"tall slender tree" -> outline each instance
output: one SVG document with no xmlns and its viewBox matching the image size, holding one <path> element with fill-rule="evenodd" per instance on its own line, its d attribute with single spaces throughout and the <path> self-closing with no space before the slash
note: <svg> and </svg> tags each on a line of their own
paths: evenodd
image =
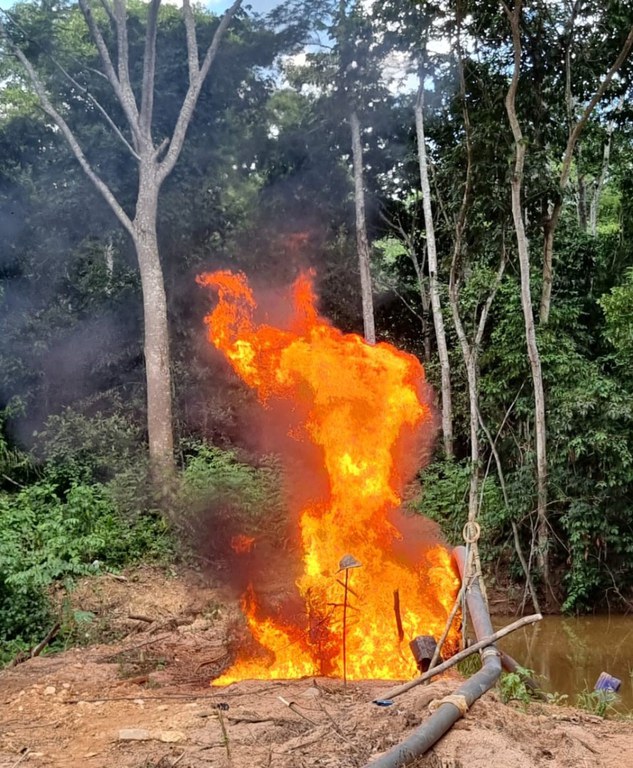
<svg viewBox="0 0 633 768">
<path fill-rule="evenodd" d="M 339 55 L 338 70 L 338 83 L 341 97 L 346 106 L 347 118 L 350 131 L 354 186 L 355 224 L 357 251 L 360 276 L 364 337 L 372 345 L 376 340 L 371 269 L 371 258 L 367 227 L 365 207 L 364 158 L 359 108 L 363 92 L 359 85 L 361 66 L 357 58 L 366 58 L 366 51 L 360 51 L 361 37 L 358 33 L 360 28 L 367 23 L 363 16 L 363 11 L 356 2 L 349 10 L 347 0 L 339 0 L 338 17 L 335 27 L 337 46 Z"/>
<path fill-rule="evenodd" d="M 505 101 L 506 109 L 514 140 L 515 158 L 511 181 L 512 211 L 519 259 L 521 282 L 521 301 L 524 319 L 525 334 L 533 383 L 536 454 L 538 537 L 538 562 L 546 589 L 551 593 L 549 561 L 550 531 L 547 510 L 547 459 L 545 395 L 540 351 L 537 343 L 530 282 L 530 262 L 529 243 L 525 226 L 522 197 L 526 149 L 526 145 L 516 109 L 516 100 L 521 69 L 521 30 L 522 0 L 516 0 L 513 9 L 503 4 L 511 27 L 514 60 L 511 80 Z"/>
</svg>

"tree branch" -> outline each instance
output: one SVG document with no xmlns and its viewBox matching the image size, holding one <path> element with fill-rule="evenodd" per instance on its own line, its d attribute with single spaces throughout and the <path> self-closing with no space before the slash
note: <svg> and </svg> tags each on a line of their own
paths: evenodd
<svg viewBox="0 0 633 768">
<path fill-rule="evenodd" d="M 240 6 L 243 0 L 234 0 L 232 6 L 227 10 L 215 32 L 198 73 L 190 82 L 188 90 L 183 102 L 170 143 L 168 151 L 159 166 L 158 172 L 159 182 L 163 181 L 173 169 L 181 152 L 187 130 L 189 125 L 204 81 L 215 58 L 221 41 L 230 23 Z"/>
<path fill-rule="evenodd" d="M 549 319 L 553 276 L 554 238 L 564 203 L 564 193 L 568 183 L 575 149 L 581 133 L 585 127 L 594 109 L 604 94 L 613 77 L 620 68 L 628 56 L 633 46 L 633 27 L 631 27 L 621 51 L 576 123 L 572 127 L 571 122 L 567 143 L 563 157 L 559 182 L 559 193 L 549 216 L 544 225 L 543 268 L 543 280 L 540 307 L 540 317 L 541 323 L 547 323 Z"/>
<path fill-rule="evenodd" d="M 86 86 L 82 86 L 54 57 L 51 57 L 52 62 L 62 73 L 80 92 L 84 94 L 103 116 L 106 121 L 110 126 L 120 140 L 133 156 L 136 160 L 140 160 L 140 157 L 125 137 L 117 125 L 97 99 L 93 95 Z"/>
<path fill-rule="evenodd" d="M 103 116 L 106 121 L 124 145 L 137 160 L 140 159 L 134 148 L 130 144 L 114 121 L 97 99 L 93 95 L 86 86 L 81 85 L 54 56 L 43 51 L 44 55 L 48 57 L 53 64 L 80 93 L 84 94 Z M 11 21 L 25 36 L 31 43 L 38 44 L 29 38 L 27 31 L 22 27 L 14 16 L 8 11 L 3 12 Z M 90 70 L 102 77 L 107 79 L 103 73 L 90 68 Z M 81 67 L 82 63 L 72 57 Z"/>
<path fill-rule="evenodd" d="M 633 46 L 633 28 L 631 26 L 624 44 L 618 56 L 601 83 L 579 119 L 574 126 L 569 136 L 564 156 L 560 179 L 560 188 L 564 189 L 568 180 L 575 146 L 579 137 L 594 109 L 604 94 L 613 77 L 625 62 L 629 55 Z"/>
<path fill-rule="evenodd" d="M 146 32 L 143 69 L 143 75 L 140 120 L 140 132 L 151 141 L 151 130 L 153 114 L 155 73 L 157 25 L 158 15 L 161 0 L 151 0 L 149 7 Z"/>
<path fill-rule="evenodd" d="M 116 22 L 112 8 L 110 4 L 109 0 L 100 0 L 100 3 L 107 15 L 113 32 L 116 33 Z"/>
<path fill-rule="evenodd" d="M 114 0 L 114 13 L 117 30 L 117 60 L 118 78 L 127 101 L 137 120 L 138 118 L 138 110 L 135 97 L 131 85 L 129 71 L 129 48 L 127 28 L 127 12 L 124 0 Z"/>
<path fill-rule="evenodd" d="M 138 125 L 138 116 L 135 103 L 132 107 L 115 71 L 108 49 L 102 34 L 95 20 L 87 0 L 77 0 L 91 35 L 99 53 L 105 73 L 121 105 L 133 135 L 134 147 L 138 149 L 139 130 Z"/>
<path fill-rule="evenodd" d="M 129 233 L 134 237 L 134 228 L 132 222 L 123 209 L 106 183 L 96 174 L 92 168 L 72 131 L 64 119 L 51 103 L 43 85 L 32 65 L 21 49 L 7 38 L 9 46 L 26 71 L 32 83 L 44 110 L 54 121 L 66 139 L 82 168 L 109 205 L 116 216 Z M 0 22 L 0 31 L 4 32 L 1 20 Z"/>
<path fill-rule="evenodd" d="M 183 13 L 186 32 L 186 37 L 188 56 L 189 78 L 191 84 L 199 75 L 199 71 L 198 48 L 194 18 L 190 3 L 190 0 L 183 0 Z"/>
</svg>

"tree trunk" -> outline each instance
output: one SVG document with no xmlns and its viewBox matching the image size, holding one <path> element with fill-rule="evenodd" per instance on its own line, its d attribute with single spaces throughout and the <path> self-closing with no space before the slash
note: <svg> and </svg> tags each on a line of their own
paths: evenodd
<svg viewBox="0 0 633 768">
<path fill-rule="evenodd" d="M 424 129 L 424 82 L 421 76 L 415 107 L 415 117 L 420 175 L 427 245 L 430 298 L 441 372 L 442 427 L 445 456 L 453 457 L 453 426 L 450 366 L 438 280 L 438 267 L 429 178 Z"/>
<path fill-rule="evenodd" d="M 541 361 L 536 337 L 530 285 L 530 269 L 529 246 L 524 224 L 522 206 L 522 186 L 526 147 L 516 112 L 516 99 L 521 61 L 520 23 L 521 9 L 521 0 L 515 0 L 514 10 L 508 14 L 512 29 L 514 53 L 514 69 L 511 84 L 506 97 L 506 108 L 515 143 L 515 163 L 511 182 L 512 212 L 517 242 L 521 282 L 521 300 L 524 318 L 525 333 L 533 384 L 535 407 L 535 429 L 537 484 L 538 545 L 537 560 L 547 593 L 551 593 L 549 566 L 549 548 L 550 534 L 547 513 L 546 413 Z M 554 225 L 551 232 L 551 243 L 553 243 Z"/>
<path fill-rule="evenodd" d="M 157 232 L 158 185 L 154 167 L 143 161 L 140 168 L 139 193 L 134 221 L 134 242 L 138 260 L 141 282 L 144 317 L 144 348 L 147 394 L 147 421 L 150 462 L 154 481 L 165 489 L 174 472 L 172 417 L 172 393 L 167 306 L 163 274 L 158 251 Z"/>
<path fill-rule="evenodd" d="M 579 227 L 583 233 L 587 232 L 588 223 L 586 185 L 584 175 L 579 174 L 577 184 L 578 188 L 577 193 L 578 197 L 577 202 L 578 221 Z"/>
<path fill-rule="evenodd" d="M 370 263 L 370 252 L 367 234 L 365 213 L 363 157 L 359 119 L 356 111 L 352 109 L 349 120 L 351 135 L 354 178 L 355 218 L 357 249 L 360 273 L 364 335 L 366 341 L 373 345 L 376 341 Z"/>
<path fill-rule="evenodd" d="M 429 294 L 425 287 L 423 270 L 415 252 L 413 245 L 408 248 L 410 257 L 416 273 L 419 293 L 422 306 L 422 318 L 421 323 L 424 361 L 427 365 L 431 359 L 431 340 L 429 323 L 430 307 L 430 301 Z"/>
<path fill-rule="evenodd" d="M 610 129 L 608 134 L 608 138 L 603 151 L 603 159 L 600 176 L 595 182 L 594 188 L 590 205 L 590 219 L 589 230 L 592 236 L 596 237 L 597 231 L 597 223 L 601 193 L 607 175 L 610 159 L 610 154 L 612 133 Z"/>
</svg>

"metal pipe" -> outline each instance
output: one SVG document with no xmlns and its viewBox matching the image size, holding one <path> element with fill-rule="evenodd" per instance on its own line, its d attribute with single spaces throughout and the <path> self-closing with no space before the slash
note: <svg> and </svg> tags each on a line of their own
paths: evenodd
<svg viewBox="0 0 633 768">
<path fill-rule="evenodd" d="M 370 763 L 364 768 L 402 768 L 416 759 L 429 749 L 464 715 L 457 703 L 445 702 L 418 728 L 405 740 Z M 500 659 L 496 648 L 493 643 L 482 651 L 482 669 L 466 681 L 454 692 L 453 697 L 461 697 L 468 708 L 497 682 L 502 670 Z M 488 612 L 479 584 L 479 579 L 475 576 L 466 594 L 466 601 L 476 637 L 480 640 L 493 634 L 493 630 Z M 466 547 L 458 547 L 453 550 L 453 555 L 463 581 L 466 561 Z"/>
</svg>

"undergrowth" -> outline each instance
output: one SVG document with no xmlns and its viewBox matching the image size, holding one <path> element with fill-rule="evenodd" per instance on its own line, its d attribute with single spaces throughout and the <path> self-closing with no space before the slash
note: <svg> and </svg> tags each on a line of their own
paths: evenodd
<svg viewBox="0 0 633 768">
<path fill-rule="evenodd" d="M 118 510 L 103 484 L 73 484 L 66 490 L 45 478 L 15 493 L 0 493 L 0 539 L 3 543 L 0 557 L 0 663 L 8 661 L 18 650 L 39 640 L 54 619 L 47 589 L 55 582 L 61 582 L 68 587 L 75 578 L 120 568 L 139 561 L 165 559 L 173 553 L 173 544 L 166 521 L 158 514 L 150 512 L 133 518 L 127 517 Z"/>
<path fill-rule="evenodd" d="M 525 682 L 526 678 L 533 677 L 533 671 L 520 667 L 515 671 L 502 674 L 497 684 L 501 699 L 504 704 L 514 701 L 519 702 L 523 707 L 527 707 L 531 700 L 531 694 L 529 689 Z"/>
<path fill-rule="evenodd" d="M 106 422 L 107 447 L 88 454 L 69 450 L 76 430 L 97 431 L 101 421 L 65 414 L 71 426 L 66 430 L 58 417 L 51 446 L 43 439 L 39 451 L 44 460 L 35 471 L 34 463 L 28 464 L 31 475 L 24 483 L 14 482 L 0 492 L 0 665 L 40 641 L 56 620 L 63 624 L 55 645 L 62 647 L 81 642 L 87 624 L 95 623 L 95 617 L 53 608 L 49 596 L 54 583 L 70 589 L 77 578 L 111 572 L 139 562 L 167 562 L 184 553 L 180 523 L 191 515 L 202 517 L 215 505 L 232 509 L 239 524 L 254 532 L 267 520 L 282 516 L 279 468 L 274 460 L 264 460 L 257 468 L 237 459 L 235 453 L 198 443 L 188 443 L 186 459 L 168 502 L 157 503 L 148 478 L 147 463 L 141 450 L 134 452 L 124 423 Z M 122 441 L 123 447 L 120 453 L 115 448 Z M 59 437 L 71 433 L 66 442 Z"/>
<path fill-rule="evenodd" d="M 617 696 L 614 692 L 607 690 L 590 690 L 586 689 L 576 695 L 576 706 L 599 717 L 605 717 L 611 714 L 618 714 L 613 704 L 617 701 Z"/>
</svg>

